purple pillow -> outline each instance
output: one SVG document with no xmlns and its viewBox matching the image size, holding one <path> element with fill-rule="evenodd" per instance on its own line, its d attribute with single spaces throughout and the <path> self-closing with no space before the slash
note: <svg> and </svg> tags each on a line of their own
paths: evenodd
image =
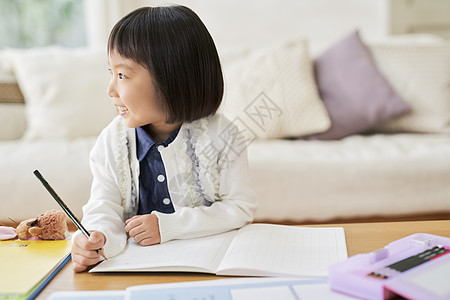
<svg viewBox="0 0 450 300">
<path fill-rule="evenodd" d="M 331 47 L 314 61 L 314 70 L 320 95 L 328 111 L 331 121 L 331 126 L 326 132 L 307 136 L 306 139 L 330 140 L 339 139 L 354 134 L 364 132 L 384 121 L 398 115 L 410 112 L 411 108 L 393 89 L 389 83 L 377 68 L 370 52 L 360 38 L 357 30 Z"/>
</svg>

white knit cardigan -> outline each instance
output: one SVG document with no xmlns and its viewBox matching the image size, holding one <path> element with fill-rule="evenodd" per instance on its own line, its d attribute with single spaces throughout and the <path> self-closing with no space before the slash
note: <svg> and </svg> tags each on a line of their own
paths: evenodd
<svg viewBox="0 0 450 300">
<path fill-rule="evenodd" d="M 244 138 L 239 133 L 236 126 L 219 113 L 214 116 L 183 124 L 175 140 L 167 147 L 159 149 L 166 169 L 166 178 L 171 199 L 175 210 L 173 214 L 152 212 L 158 216 L 161 239 L 161 243 L 175 239 L 184 239 L 210 235 L 231 230 L 252 222 L 256 206 L 255 197 L 249 186 L 247 152 Z M 90 159 L 93 180 L 90 199 L 83 209 L 83 218 L 82 222 L 87 229 L 100 231 L 106 236 L 105 255 L 109 257 L 116 255 L 124 249 L 127 237 L 124 227 L 124 221 L 137 213 L 139 197 L 139 164 L 136 153 L 136 138 L 135 129 L 126 127 L 119 115 L 103 130 L 91 152 Z"/>
</svg>

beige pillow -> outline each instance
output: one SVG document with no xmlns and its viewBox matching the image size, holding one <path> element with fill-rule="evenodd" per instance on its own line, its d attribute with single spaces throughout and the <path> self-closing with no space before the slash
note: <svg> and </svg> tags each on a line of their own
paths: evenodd
<svg viewBox="0 0 450 300">
<path fill-rule="evenodd" d="M 14 72 L 25 99 L 26 107 L 27 130 L 24 137 L 30 139 L 72 139 L 95 136 L 112 120 L 116 113 L 115 109 L 106 93 L 109 77 L 106 50 L 102 49 L 48 47 L 28 50 L 11 50 L 7 53 L 7 57 Z"/>
<path fill-rule="evenodd" d="M 259 50 L 252 53 L 243 59 L 232 64 L 224 67 L 225 81 L 225 96 L 221 111 L 239 126 L 248 137 L 259 138 L 273 138 L 296 137 L 326 131 L 331 124 L 325 107 L 319 96 L 313 73 L 312 62 L 309 55 L 307 42 L 302 39 L 285 42 L 278 46 Z"/>
<path fill-rule="evenodd" d="M 376 127 L 373 131 L 386 133 L 401 132 L 434 133 L 450 132 L 450 42 L 431 41 L 427 43 L 416 43 L 412 41 L 401 43 L 379 43 L 370 45 L 370 49 L 379 68 L 397 92 L 412 108 L 412 113 L 386 121 Z"/>
</svg>

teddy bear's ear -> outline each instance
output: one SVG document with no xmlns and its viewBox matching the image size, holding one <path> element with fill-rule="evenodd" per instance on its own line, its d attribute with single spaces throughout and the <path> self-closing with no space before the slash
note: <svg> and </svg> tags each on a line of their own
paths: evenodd
<svg viewBox="0 0 450 300">
<path fill-rule="evenodd" d="M 42 233 L 42 229 L 39 227 L 32 227 L 28 229 L 28 232 L 33 236 L 37 236 L 41 234 Z"/>
<path fill-rule="evenodd" d="M 27 226 L 28 226 L 32 227 L 37 225 L 38 223 L 38 218 L 35 219 L 31 221 L 27 222 Z"/>
</svg>

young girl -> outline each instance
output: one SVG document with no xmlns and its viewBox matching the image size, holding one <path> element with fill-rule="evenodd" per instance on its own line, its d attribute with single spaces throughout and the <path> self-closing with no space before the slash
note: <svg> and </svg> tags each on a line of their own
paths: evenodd
<svg viewBox="0 0 450 300">
<path fill-rule="evenodd" d="M 252 222 L 256 206 L 254 196 L 249 188 L 245 142 L 234 125 L 224 117 L 215 113 L 219 106 L 223 95 L 223 78 L 219 59 L 213 40 L 203 23 L 194 12 L 184 6 L 146 7 L 135 10 L 119 21 L 112 30 L 108 42 L 109 63 L 112 75 L 107 92 L 120 113 L 101 133 L 91 153 L 90 161 L 93 178 L 90 200 L 83 208 L 83 224 L 92 233 L 89 239 L 78 232 L 74 234 L 72 254 L 73 266 L 76 272 L 83 271 L 100 260 L 98 249 L 102 248 L 106 257 L 112 257 L 123 250 L 127 241 L 127 234 L 143 247 L 173 240 L 193 238 L 225 232 Z"/>
</svg>

